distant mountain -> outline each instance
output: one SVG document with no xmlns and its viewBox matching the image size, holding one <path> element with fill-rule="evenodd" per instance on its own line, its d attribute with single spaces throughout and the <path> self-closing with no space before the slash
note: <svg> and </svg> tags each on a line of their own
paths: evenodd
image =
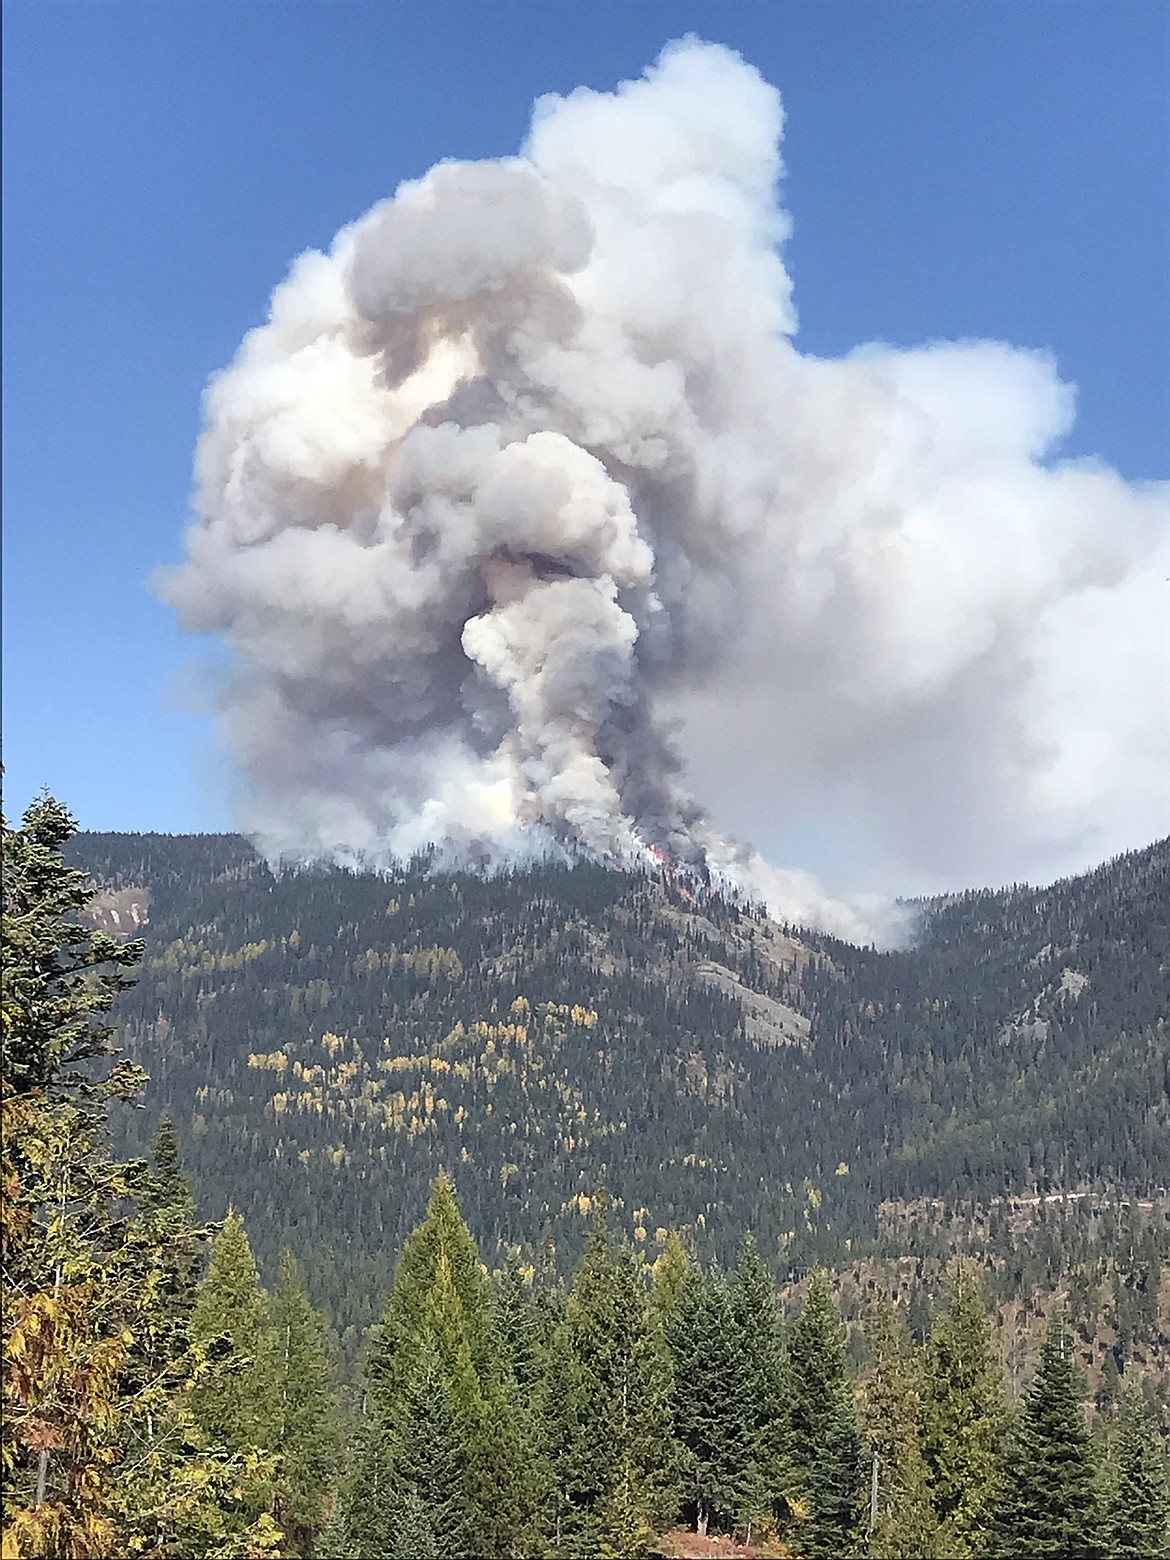
<svg viewBox="0 0 1170 1560">
<path fill-rule="evenodd" d="M 419 1217 L 432 1174 L 446 1164 L 484 1245 L 549 1241 L 564 1260 L 580 1249 L 584 1200 L 604 1179 L 639 1242 L 669 1227 L 691 1227 L 698 1245 L 727 1261 L 748 1226 L 784 1265 L 880 1246 L 894 1209 L 928 1198 L 987 1204 L 997 1196 L 1079 1191 L 1147 1193 L 1170 1184 L 1170 841 L 1049 888 L 968 893 L 924 905 L 919 946 L 884 954 L 773 925 L 761 914 L 673 876 L 552 865 L 490 878 L 428 871 L 424 859 L 387 876 L 325 868 L 274 873 L 237 836 L 86 835 L 72 852 L 102 888 L 92 915 L 116 935 L 146 935 L 148 952 L 139 985 L 118 1004 L 123 1043 L 154 1079 L 143 1110 L 126 1115 L 127 1146 L 145 1145 L 162 1108 L 174 1117 L 205 1208 L 217 1216 L 231 1195 L 268 1260 L 286 1239 L 296 1244 L 338 1320 L 370 1321 L 392 1252 Z"/>
</svg>

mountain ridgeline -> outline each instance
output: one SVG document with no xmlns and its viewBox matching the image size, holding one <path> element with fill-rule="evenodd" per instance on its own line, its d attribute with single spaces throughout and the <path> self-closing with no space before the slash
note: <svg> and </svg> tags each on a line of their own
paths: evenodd
<svg viewBox="0 0 1170 1560">
<path fill-rule="evenodd" d="M 114 935 L 146 935 L 140 982 L 118 1003 L 119 1040 L 152 1076 L 144 1107 L 121 1117 L 126 1148 L 145 1147 L 164 1109 L 175 1119 L 202 1202 L 217 1216 L 231 1201 L 245 1214 L 266 1262 L 291 1242 L 342 1324 L 364 1326 L 440 1166 L 456 1176 L 467 1215 L 490 1249 L 546 1241 L 568 1265 L 582 1249 L 588 1195 L 604 1182 L 635 1239 L 652 1248 L 668 1229 L 691 1230 L 697 1248 L 726 1263 L 750 1228 L 783 1271 L 881 1245 L 880 1217 L 934 1198 L 971 1208 L 1014 1195 L 1084 1192 L 1145 1195 L 1169 1182 L 1170 841 L 1049 888 L 969 893 L 925 905 L 917 947 L 886 954 L 775 926 L 761 914 L 670 876 L 556 864 L 490 877 L 432 871 L 424 859 L 387 875 L 318 868 L 273 872 L 238 836 L 79 835 L 70 849 L 101 888 L 90 915 Z"/>
</svg>

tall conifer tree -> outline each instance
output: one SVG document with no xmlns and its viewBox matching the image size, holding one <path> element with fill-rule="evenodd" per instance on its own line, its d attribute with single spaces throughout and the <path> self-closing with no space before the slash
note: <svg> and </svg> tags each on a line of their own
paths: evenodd
<svg viewBox="0 0 1170 1560">
<path fill-rule="evenodd" d="M 791 1456 L 788 1441 L 791 1413 L 790 1394 L 772 1278 L 750 1233 L 745 1239 L 731 1285 L 732 1314 L 746 1362 L 750 1451 L 744 1480 L 745 1518 L 751 1523 L 774 1516 L 785 1489 L 791 1485 Z"/>
<path fill-rule="evenodd" d="M 1094 1560 L 1103 1553 L 1095 1459 L 1083 1412 L 1084 1382 L 1075 1363 L 1072 1340 L 1064 1316 L 1056 1312 L 1049 1324 L 1038 1369 L 1018 1420 L 1005 1442 L 987 1551 L 998 1560 Z"/>
<path fill-rule="evenodd" d="M 871 1308 L 864 1327 L 870 1351 L 869 1363 L 860 1385 L 861 1427 L 873 1474 L 867 1553 L 876 1560 L 895 1560 L 947 1553 L 930 1495 L 928 1474 L 920 1443 L 919 1369 L 905 1311 L 891 1299 L 883 1296 Z"/>
<path fill-rule="evenodd" d="M 858 1531 L 860 1441 L 845 1364 L 844 1331 L 824 1270 L 817 1268 L 810 1274 L 801 1311 L 790 1332 L 789 1355 L 791 1378 L 791 1444 L 798 1501 L 806 1516 L 795 1540 L 802 1553 L 814 1560 L 850 1552 Z"/>
<path fill-rule="evenodd" d="M 198 1290 L 191 1320 L 191 1336 L 202 1345 L 219 1345 L 229 1369 L 194 1390 L 191 1403 L 196 1421 L 210 1440 L 233 1450 L 272 1445 L 277 1417 L 277 1387 L 273 1346 L 267 1304 L 242 1217 L 231 1209 L 214 1243 L 209 1270 Z"/>
<path fill-rule="evenodd" d="M 755 1446 L 748 1358 L 734 1320 L 728 1285 L 721 1277 L 707 1276 L 695 1265 L 687 1273 L 670 1341 L 675 1370 L 674 1431 L 684 1453 L 681 1488 L 684 1502 L 693 1508 L 697 1532 L 704 1537 L 712 1523 L 724 1532 L 747 1520 L 755 1491 L 751 1485 Z"/>
<path fill-rule="evenodd" d="M 990 1321 L 981 1298 L 979 1276 L 971 1261 L 957 1257 L 947 1269 L 942 1305 L 935 1316 L 925 1353 L 922 1386 L 922 1441 L 935 1507 L 956 1551 L 978 1553 L 983 1544 L 1007 1416 L 1006 1374 L 996 1355 Z"/>
<path fill-rule="evenodd" d="M 575 1541 L 583 1554 L 607 1551 L 618 1557 L 640 1553 L 660 1520 L 675 1509 L 675 1447 L 670 1429 L 671 1391 L 670 1365 L 658 1327 L 652 1318 L 642 1269 L 628 1245 L 615 1246 L 607 1229 L 605 1194 L 597 1196 L 587 1252 L 577 1272 L 567 1307 L 575 1364 L 578 1469 Z"/>
<path fill-rule="evenodd" d="M 337 1409 L 322 1337 L 322 1321 L 311 1305 L 291 1252 L 282 1255 L 278 1287 L 271 1303 L 272 1350 L 274 1355 L 276 1410 L 272 1444 L 279 1457 L 273 1512 L 284 1533 L 290 1555 L 308 1555 L 324 1523 L 330 1487 L 335 1473 L 339 1447 Z"/>
<path fill-rule="evenodd" d="M 1111 1560 L 1167 1560 L 1170 1555 L 1170 1464 L 1139 1387 L 1131 1387 L 1123 1394 L 1105 1520 L 1105 1551 Z"/>
<path fill-rule="evenodd" d="M 369 1361 L 370 1411 L 361 1436 L 361 1451 L 343 1500 L 344 1533 L 355 1554 L 393 1553 L 405 1525 L 422 1533 L 424 1524 L 445 1553 L 498 1554 L 526 1552 L 537 1530 L 532 1462 L 509 1402 L 508 1373 L 494 1316 L 490 1281 L 456 1202 L 451 1181 L 440 1174 L 424 1217 L 403 1248 L 389 1299 Z M 448 1471 L 429 1475 L 417 1462 L 417 1446 L 427 1447 L 432 1466 Z"/>
</svg>

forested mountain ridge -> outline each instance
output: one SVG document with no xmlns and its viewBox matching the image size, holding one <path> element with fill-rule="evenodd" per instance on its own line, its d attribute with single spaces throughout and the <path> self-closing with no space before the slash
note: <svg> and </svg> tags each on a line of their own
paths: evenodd
<svg viewBox="0 0 1170 1560">
<path fill-rule="evenodd" d="M 392 876 L 270 873 L 236 841 L 148 841 L 124 873 L 107 857 L 102 891 L 60 857 L 74 820 L 48 795 L 4 833 L 4 1551 L 6 1556 L 276 1557 L 703 1555 L 730 1552 L 824 1560 L 844 1553 L 1022 1560 L 1035 1554 L 1169 1556 L 1167 1193 L 1121 1183 L 1045 1191 L 1046 1164 L 1013 1196 L 972 1179 L 965 1197 L 893 1196 L 865 1205 L 896 1164 L 889 1144 L 820 1180 L 778 1181 L 799 1158 L 823 1167 L 847 1129 L 878 1145 L 879 1096 L 865 1101 L 851 1056 L 882 1039 L 924 1108 L 906 1114 L 924 1142 L 941 1092 L 951 996 L 918 960 L 945 957 L 960 997 L 976 978 L 927 916 L 921 953 L 888 960 L 785 932 L 679 878 L 549 870 L 488 884 L 409 869 Z M 1059 1069 L 1075 1073 L 1086 995 L 1097 998 L 1090 1030 L 1126 1024 L 1148 998 L 1148 907 L 1133 921 L 1123 892 L 1098 933 L 1076 903 L 1057 945 L 1049 899 L 1022 908 L 1031 995 L 1025 1011 L 995 939 L 974 960 L 996 976 L 970 1044 L 1047 1044 Z M 153 1092 L 106 1025 L 148 952 L 140 927 L 156 931 L 150 966 L 122 1026 L 160 1061 L 183 1128 L 163 1118 L 144 1158 L 114 1159 L 108 1128 L 133 1141 Z M 388 1244 L 427 1153 L 441 1155 L 495 1223 L 480 1249 L 442 1172 L 404 1245 Z M 237 1210 L 208 1228 L 183 1168 L 182 1136 L 202 1157 L 202 1193 Z M 239 1210 L 247 1199 L 259 1241 L 288 1243 L 266 1293 Z M 720 1191 L 683 1228 L 653 1225 L 653 1212 L 708 1186 Z M 557 1175 L 623 1180 L 623 1206 L 595 1183 L 552 1210 Z M 763 1249 L 746 1235 L 733 1263 L 706 1260 L 747 1217 L 765 1232 Z M 983 1103 L 995 1101 L 1012 1070 L 989 1062 Z M 921 1153 L 899 1169 L 925 1185 L 932 1157 Z M 713 1154 L 682 1154 L 703 1122 Z M 1069 1164 L 1093 1144 L 1067 1143 Z"/>
<path fill-rule="evenodd" d="M 1170 1182 L 1167 1068 L 1169 846 L 1165 842 L 1049 889 L 966 894 L 924 906 L 918 947 L 884 954 L 773 926 L 760 914 L 680 881 L 582 863 L 487 877 L 431 871 L 425 859 L 387 875 L 321 868 L 273 873 L 237 836 L 84 835 L 71 850 L 104 890 L 94 910 L 147 937 L 140 984 L 119 1003 L 120 1039 L 153 1078 L 144 1104 L 123 1123 L 130 1147 L 145 1142 L 164 1108 L 176 1119 L 199 1192 L 213 1213 L 235 1201 L 266 1258 L 293 1240 L 312 1276 L 345 1273 L 344 1289 L 375 1304 L 391 1253 L 418 1216 L 435 1170 L 446 1164 L 489 1248 L 547 1237 L 567 1262 L 581 1249 L 584 1200 L 604 1180 L 635 1237 L 652 1248 L 660 1230 L 691 1229 L 699 1246 L 728 1261 L 747 1227 L 792 1267 L 875 1240 L 877 1204 L 927 1197 L 985 1202 L 1002 1193 L 1079 1189 L 1147 1191 Z M 362 1326 L 371 1316 L 329 1294 L 338 1319 Z"/>
</svg>

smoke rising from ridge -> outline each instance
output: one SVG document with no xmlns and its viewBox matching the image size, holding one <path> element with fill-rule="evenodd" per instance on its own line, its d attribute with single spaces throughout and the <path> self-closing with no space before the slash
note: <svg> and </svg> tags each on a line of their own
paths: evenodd
<svg viewBox="0 0 1170 1560">
<path fill-rule="evenodd" d="M 441 164 L 339 233 L 329 253 L 304 253 L 273 295 L 270 315 L 207 390 L 187 558 L 160 586 L 188 629 L 220 635 L 236 655 L 223 722 L 246 784 L 243 824 L 270 854 L 378 859 L 438 842 L 450 857 L 501 861 L 558 841 L 629 860 L 653 847 L 720 872 L 766 899 L 774 913 L 859 938 L 889 934 L 888 912 L 829 899 L 805 873 L 776 871 L 708 825 L 685 782 L 677 720 L 747 753 L 766 731 L 779 811 L 818 787 L 852 785 L 888 836 L 929 847 L 964 831 L 989 840 L 1134 844 L 1168 827 L 1166 723 L 1112 686 L 1108 668 L 1147 687 L 1170 672 L 1161 578 L 1170 573 L 1167 487 L 1133 487 L 1100 465 L 1041 463 L 1072 422 L 1073 397 L 1044 356 L 988 342 L 863 349 L 839 361 L 802 357 L 781 246 L 790 225 L 776 198 L 783 113 L 777 92 L 730 50 L 686 39 L 634 83 L 540 100 L 518 159 Z"/>
</svg>

